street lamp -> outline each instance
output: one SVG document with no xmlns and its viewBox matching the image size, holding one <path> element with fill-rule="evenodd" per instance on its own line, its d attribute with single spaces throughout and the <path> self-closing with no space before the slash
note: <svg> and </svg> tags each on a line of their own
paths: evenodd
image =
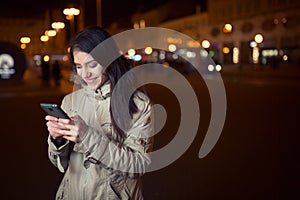
<svg viewBox="0 0 300 200">
<path fill-rule="evenodd" d="M 258 64 L 259 62 L 260 52 L 259 48 L 259 44 L 261 44 L 262 43 L 264 39 L 262 34 L 258 33 L 259 34 L 255 34 L 254 39 L 254 40 L 257 44 L 258 45 L 253 47 L 252 57 L 253 63 Z"/>
<path fill-rule="evenodd" d="M 64 28 L 65 26 L 66 25 L 62 22 L 53 22 L 51 25 L 52 28 L 58 31 L 59 30 Z"/>
<path fill-rule="evenodd" d="M 262 34 L 259 34 L 259 33 L 254 36 L 254 41 L 258 44 L 262 43 L 264 38 L 263 38 Z"/>
<path fill-rule="evenodd" d="M 76 16 L 80 14 L 80 10 L 75 8 L 66 8 L 63 10 L 63 14 L 66 15 L 66 19 L 70 21 L 70 37 L 72 37 L 73 36 L 75 31 L 74 16 Z"/>
<path fill-rule="evenodd" d="M 75 15 L 76 15 L 76 16 L 80 14 L 80 10 L 75 8 L 66 8 L 63 10 L 63 14 L 67 16 L 71 17 Z"/>
<path fill-rule="evenodd" d="M 40 37 L 40 40 L 43 42 L 47 42 L 49 40 L 49 36 L 43 35 Z"/>
<path fill-rule="evenodd" d="M 223 32 L 226 33 L 231 33 L 233 29 L 232 25 L 229 23 L 228 23 L 224 25 L 223 28 Z"/>
<path fill-rule="evenodd" d="M 25 36 L 20 38 L 20 42 L 26 44 L 30 43 L 31 41 L 30 37 Z"/>
<path fill-rule="evenodd" d="M 45 35 L 49 37 L 53 37 L 57 35 L 55 34 L 57 34 L 55 30 L 46 30 L 45 33 Z"/>
<path fill-rule="evenodd" d="M 206 49 L 208 49 L 210 46 L 210 42 L 207 40 L 203 40 L 202 43 L 202 47 Z"/>
<path fill-rule="evenodd" d="M 20 38 L 20 40 L 21 46 L 20 44 L 21 49 L 25 49 L 28 43 L 29 44 L 31 41 L 30 37 L 24 36 Z"/>
</svg>

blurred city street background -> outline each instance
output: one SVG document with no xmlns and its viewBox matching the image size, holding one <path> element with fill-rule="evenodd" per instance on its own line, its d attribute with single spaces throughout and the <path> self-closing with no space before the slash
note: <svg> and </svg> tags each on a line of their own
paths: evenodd
<svg viewBox="0 0 300 200">
<path fill-rule="evenodd" d="M 177 69 L 191 85 L 199 101 L 200 113 L 200 122 L 196 137 L 191 145 L 179 159 L 162 169 L 143 175 L 143 192 L 146 200 L 176 199 L 206 199 L 210 200 L 229 199 L 239 200 L 268 199 L 299 199 L 300 175 L 299 121 L 300 109 L 300 24 L 300 1 L 263 0 L 259 1 L 247 0 L 243 1 L 231 0 L 222 1 L 204 0 L 188 0 L 184 2 L 177 0 L 164 0 L 151 3 L 140 0 L 135 0 L 128 3 L 115 0 L 84 0 L 44 1 L 46 6 L 41 5 L 40 1 L 4 1 L 0 9 L 0 126 L 2 155 L 1 174 L 2 181 L 1 188 L 2 199 L 14 199 L 52 200 L 63 175 L 49 162 L 47 155 L 47 132 L 45 122 L 45 113 L 39 106 L 40 102 L 60 103 L 64 95 L 73 91 L 73 84 L 70 80 L 72 73 L 68 55 L 68 43 L 72 35 L 86 26 L 95 24 L 103 26 L 114 35 L 125 30 L 143 28 L 152 26 L 173 29 L 194 39 L 183 45 L 180 38 L 170 37 L 162 41 L 169 45 L 169 53 L 149 47 L 125 52 L 126 56 L 137 65 L 148 63 L 158 63 Z M 212 151 L 205 157 L 200 159 L 198 153 L 207 131 L 211 115 L 211 98 L 203 78 L 209 78 L 211 73 L 220 73 L 224 83 L 227 100 L 227 110 L 225 123 L 221 136 Z M 154 150 L 161 149 L 175 137 L 181 119 L 180 106 L 174 94 L 165 87 L 154 84 L 150 84 L 145 86 L 154 103 L 161 104 L 167 112 L 167 120 L 164 127 L 155 137 Z M 210 56 L 215 65 L 205 66 L 204 77 L 202 77 L 180 58 L 193 58 L 196 54 L 206 58 Z M 52 22 L 62 22 L 64 27 L 54 28 L 56 36 L 48 36 L 45 30 L 51 29 Z M 55 61 L 59 63 L 60 75 L 59 84 L 55 80 L 52 71 Z M 173 76 L 164 77 L 176 85 L 179 90 L 184 88 Z M 78 14 L 63 14 L 64 8 L 77 8 Z M 28 7 L 37 12 L 27 12 Z M 45 65 L 48 70 L 45 77 Z M 196 52 L 200 48 L 205 51 Z M 17 12 L 11 12 L 14 7 Z"/>
<path fill-rule="evenodd" d="M 291 199 L 298 194 L 299 182 L 300 152 L 299 148 L 300 78 L 300 71 L 296 67 L 293 72 L 283 68 L 276 71 L 272 69 L 259 70 L 251 68 L 244 69 L 224 69 L 221 74 L 224 81 L 228 103 L 226 121 L 220 138 L 213 150 L 203 160 L 197 156 L 207 130 L 210 113 L 210 102 L 205 85 L 198 74 L 190 74 L 185 76 L 192 84 L 199 98 L 201 114 L 200 126 L 196 138 L 190 147 L 180 158 L 170 165 L 160 170 L 146 174 L 143 178 L 145 199 L 261 199 Z M 57 169 L 52 166 L 47 157 L 47 134 L 44 118 L 45 114 L 39 107 L 39 102 L 47 102 L 60 103 L 63 95 L 72 91 L 73 86 L 67 78 L 70 71 L 66 70 L 60 87 L 53 85 L 46 87 L 42 86 L 40 77 L 31 77 L 31 72 L 27 72 L 22 83 L 11 85 L 1 85 L 0 103 L 1 107 L 1 145 L 3 153 L 3 162 L 1 169 L 3 183 L 1 189 L 5 199 L 53 199 L 56 190 L 62 176 Z M 179 127 L 173 125 L 179 123 L 180 115 L 177 102 L 168 90 L 155 86 L 149 86 L 148 90 L 155 103 L 159 103 L 164 106 L 168 114 L 167 122 L 163 130 L 155 138 L 155 148 L 158 149 L 170 142 Z"/>
</svg>

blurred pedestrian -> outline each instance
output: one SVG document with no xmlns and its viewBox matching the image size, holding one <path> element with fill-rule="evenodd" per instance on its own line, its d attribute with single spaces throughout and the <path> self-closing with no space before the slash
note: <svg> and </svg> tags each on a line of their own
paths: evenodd
<svg viewBox="0 0 300 200">
<path fill-rule="evenodd" d="M 278 55 L 271 57 L 271 61 L 270 62 L 273 69 L 278 69 L 280 67 L 281 57 Z"/>
<path fill-rule="evenodd" d="M 42 72 L 42 86 L 49 87 L 50 85 L 50 66 L 49 61 L 45 61 L 43 56 L 41 64 Z"/>
<path fill-rule="evenodd" d="M 143 199 L 141 188 L 141 175 L 146 172 L 146 168 L 151 162 L 149 152 L 152 146 L 153 122 L 150 118 L 152 109 L 148 96 L 140 90 L 136 90 L 127 101 L 127 96 L 121 93 L 132 88 L 133 79 L 123 79 L 125 73 L 129 71 L 131 67 L 124 56 L 120 56 L 105 69 L 101 63 L 100 55 L 91 54 L 92 50 L 105 40 L 111 37 L 106 31 L 98 27 L 90 27 L 77 34 L 71 44 L 70 55 L 76 77 L 75 81 L 83 87 L 64 97 L 62 107 L 71 119 L 56 118 L 50 115 L 46 116 L 49 133 L 48 143 L 49 159 L 61 172 L 65 173 L 55 198 L 68 200 L 81 199 L 93 200 L 114 199 Z M 112 96 L 112 91 L 116 91 L 116 86 L 122 76 L 122 88 L 120 92 Z M 115 44 L 110 44 L 107 50 L 120 53 Z M 127 112 L 123 112 L 124 108 L 128 108 Z"/>
<path fill-rule="evenodd" d="M 61 72 L 60 66 L 58 61 L 56 59 L 52 66 L 52 73 L 54 80 L 56 86 L 60 86 L 60 81 L 62 77 Z"/>
</svg>

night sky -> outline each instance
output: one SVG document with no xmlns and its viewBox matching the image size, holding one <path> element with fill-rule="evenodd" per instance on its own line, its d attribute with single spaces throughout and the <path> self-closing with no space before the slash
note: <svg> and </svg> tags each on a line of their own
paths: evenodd
<svg viewBox="0 0 300 200">
<path fill-rule="evenodd" d="M 132 0 L 128 1 L 118 0 L 102 0 L 102 16 L 103 26 L 108 26 L 113 22 L 117 20 L 130 20 L 131 13 L 137 12 L 141 12 L 141 13 L 154 8 L 165 3 L 172 2 L 182 2 L 183 7 L 185 2 L 187 6 L 191 6 L 195 4 L 195 3 L 199 3 L 204 10 L 206 6 L 206 0 L 187 0 L 183 1 L 179 0 L 151 0 L 153 1 L 145 0 Z M 46 9 L 57 8 L 63 8 L 73 4 L 79 4 L 80 0 L 21 0 L 9 0 L 7 1 L 2 1 L 0 8 L 0 17 L 12 17 L 32 18 L 39 17 L 43 16 Z"/>
</svg>

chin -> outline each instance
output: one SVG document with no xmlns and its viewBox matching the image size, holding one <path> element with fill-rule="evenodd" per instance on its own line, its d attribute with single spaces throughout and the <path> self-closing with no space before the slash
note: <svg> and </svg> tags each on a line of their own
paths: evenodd
<svg viewBox="0 0 300 200">
<path fill-rule="evenodd" d="M 96 90 L 97 88 L 97 86 L 93 85 L 88 85 L 88 88 L 92 90 Z"/>
</svg>

